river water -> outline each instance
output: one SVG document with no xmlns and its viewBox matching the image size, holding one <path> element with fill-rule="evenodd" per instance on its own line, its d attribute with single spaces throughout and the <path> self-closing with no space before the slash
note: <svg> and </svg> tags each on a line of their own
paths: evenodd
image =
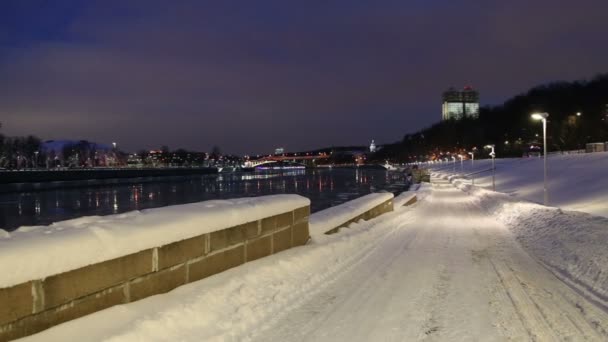
<svg viewBox="0 0 608 342">
<path fill-rule="evenodd" d="M 397 194 L 408 187 L 403 173 L 379 170 L 359 169 L 327 169 L 323 170 L 299 170 L 268 173 L 231 173 L 214 175 L 142 178 L 123 180 L 60 182 L 29 185 L 13 185 L 0 187 L 0 229 L 11 231 L 21 226 L 46 225 L 55 222 L 83 216 L 116 214 L 136 210 L 195 202 L 207 200 L 291 193 L 299 194 L 311 199 L 311 211 L 315 212 L 353 199 L 369 193 L 384 190 Z"/>
</svg>

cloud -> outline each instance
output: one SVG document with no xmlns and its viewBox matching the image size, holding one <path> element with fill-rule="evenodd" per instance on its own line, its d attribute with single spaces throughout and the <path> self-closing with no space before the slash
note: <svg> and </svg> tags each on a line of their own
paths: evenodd
<svg viewBox="0 0 608 342">
<path fill-rule="evenodd" d="M 608 26 L 600 17 L 608 8 L 605 2 L 591 0 L 557 6 L 553 1 L 543 0 L 530 3 L 518 0 L 507 3 L 480 4 L 476 2 L 420 1 L 350 2 L 222 2 L 211 5 L 193 0 L 168 4 L 164 1 L 90 2 L 64 19 L 65 26 L 51 25 L 56 35 L 31 33 L 6 49 L 0 59 L 0 111 L 5 131 L 15 134 L 34 133 L 44 138 L 89 138 L 105 142 L 117 140 L 126 149 L 153 148 L 163 144 L 200 150 L 219 144 L 224 151 L 239 153 L 264 153 L 279 145 L 296 150 L 335 144 L 366 144 L 371 138 L 387 143 L 440 119 L 440 93 L 449 86 L 473 85 L 481 91 L 483 102 L 495 103 L 536 84 L 557 79 L 579 79 L 605 70 L 608 48 L 602 41 Z"/>
</svg>

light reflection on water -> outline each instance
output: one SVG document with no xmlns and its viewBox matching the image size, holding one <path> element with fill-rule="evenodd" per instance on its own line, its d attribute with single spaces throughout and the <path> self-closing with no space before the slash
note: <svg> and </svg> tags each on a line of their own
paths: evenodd
<svg viewBox="0 0 608 342">
<path fill-rule="evenodd" d="M 289 193 L 296 193 L 311 199 L 311 208 L 313 212 L 336 205 L 375 191 L 385 190 L 396 193 L 406 189 L 405 174 L 375 170 L 333 169 L 335 170 L 294 170 L 270 173 L 237 173 L 213 175 L 145 178 L 118 181 L 116 180 L 54 183 L 34 186 L 45 190 L 31 190 L 0 187 L 0 224 L 0 228 L 11 230 L 23 225 L 41 225 L 82 216 L 115 214 L 135 210 L 202 201 L 207 200 Z"/>
</svg>

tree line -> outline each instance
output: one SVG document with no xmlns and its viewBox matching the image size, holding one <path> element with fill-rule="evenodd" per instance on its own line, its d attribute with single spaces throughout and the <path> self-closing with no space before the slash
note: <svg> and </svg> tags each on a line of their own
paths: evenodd
<svg viewBox="0 0 608 342">
<path fill-rule="evenodd" d="M 38 161 L 41 143 L 40 139 L 34 136 L 16 137 L 7 137 L 1 134 L 0 135 L 0 168 L 17 168 L 34 167 Z"/>
<path fill-rule="evenodd" d="M 583 149 L 588 142 L 608 142 L 608 74 L 601 74 L 590 80 L 569 82 L 555 82 L 535 87 L 524 93 L 516 96 L 497 106 L 488 106 L 480 108 L 479 118 L 466 118 L 459 120 L 445 120 L 412 134 L 406 134 L 401 141 L 387 145 L 381 150 L 374 154 L 372 158 L 376 160 L 390 160 L 396 162 L 406 162 L 421 161 L 437 158 L 441 155 L 465 153 L 472 151 L 481 151 L 484 145 L 495 144 L 497 154 L 502 157 L 520 157 L 530 150 L 542 146 L 542 124 L 531 119 L 531 112 L 546 112 L 550 115 L 547 122 L 547 147 L 549 151 L 559 151 Z M 480 153 L 476 158 L 487 157 L 487 153 Z"/>
</svg>

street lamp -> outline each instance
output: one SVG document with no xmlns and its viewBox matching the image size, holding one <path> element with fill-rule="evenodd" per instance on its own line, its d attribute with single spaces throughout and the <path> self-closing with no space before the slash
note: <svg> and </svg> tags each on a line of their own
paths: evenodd
<svg viewBox="0 0 608 342">
<path fill-rule="evenodd" d="M 548 197 L 547 174 L 547 142 L 546 127 L 547 119 L 549 114 L 545 112 L 543 113 L 534 113 L 530 116 L 536 120 L 542 120 L 543 128 L 543 133 L 544 167 L 544 205 L 548 205 Z"/>
<path fill-rule="evenodd" d="M 458 155 L 460 159 L 461 168 L 461 172 L 463 172 L 463 155 L 458 154 L 460 155 Z"/>
<path fill-rule="evenodd" d="M 474 152 L 468 152 L 469 155 L 471 155 L 471 167 L 473 171 L 474 165 L 474 154 L 475 156 Z M 470 175 L 473 177 L 471 177 L 472 185 L 474 185 L 474 175 Z"/>
<path fill-rule="evenodd" d="M 495 145 L 491 144 L 493 145 L 486 145 L 485 147 L 492 150 L 491 151 L 490 155 L 492 158 L 492 183 L 493 191 L 495 191 Z"/>
</svg>

